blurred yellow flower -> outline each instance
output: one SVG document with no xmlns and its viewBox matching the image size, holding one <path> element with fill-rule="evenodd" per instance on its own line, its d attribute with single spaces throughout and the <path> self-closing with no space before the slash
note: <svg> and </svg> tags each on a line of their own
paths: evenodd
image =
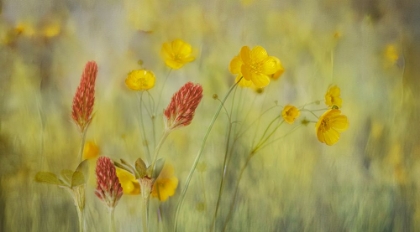
<svg viewBox="0 0 420 232">
<path fill-rule="evenodd" d="M 336 85 L 329 87 L 329 88 L 326 94 L 325 95 L 325 104 L 330 107 L 336 106 L 339 108 L 341 108 L 342 104 L 342 100 L 340 96 L 340 88 L 337 86 Z"/>
<path fill-rule="evenodd" d="M 273 56 L 269 56 L 264 48 L 260 46 L 256 46 L 251 50 L 248 46 L 244 46 L 241 50 L 239 55 L 234 57 L 230 64 L 229 68 L 231 73 L 237 75 L 236 80 L 243 76 L 244 83 L 239 83 L 240 86 L 248 87 L 251 86 L 250 81 L 255 87 L 260 88 L 264 87 L 268 85 L 270 81 L 270 76 L 275 73 L 282 69 L 281 64 L 279 59 Z"/>
<path fill-rule="evenodd" d="M 56 21 L 52 22 L 48 23 L 50 24 L 45 25 L 43 29 L 42 28 L 42 33 L 44 36 L 49 38 L 57 36 L 60 33 L 61 29 L 60 23 Z"/>
<path fill-rule="evenodd" d="M 174 175 L 174 168 L 170 165 L 164 165 L 163 169 L 155 181 L 154 181 L 151 193 L 151 196 L 157 198 L 161 201 L 166 201 L 169 197 L 174 195 L 178 185 L 178 179 Z M 141 193 L 141 188 L 139 183 L 135 176 L 129 172 L 119 168 L 116 168 L 116 173 L 121 185 L 123 189 L 123 193 L 131 195 L 137 195 Z"/>
<path fill-rule="evenodd" d="M 132 90 L 140 91 L 144 90 L 148 90 L 154 87 L 155 83 L 155 77 L 154 73 L 148 70 L 140 69 L 142 70 L 134 70 L 129 73 L 125 81 L 127 87 Z"/>
<path fill-rule="evenodd" d="M 392 44 L 388 44 L 385 49 L 384 55 L 386 60 L 389 64 L 395 64 L 399 57 L 398 51 L 396 47 Z"/>
<path fill-rule="evenodd" d="M 178 184 L 178 180 L 174 175 L 174 168 L 170 165 L 165 165 L 162 170 L 158 177 L 154 183 L 151 194 L 152 197 L 156 197 L 157 198 L 161 201 L 166 201 L 169 197 L 174 195 L 176 191 Z"/>
<path fill-rule="evenodd" d="M 88 159 L 92 159 L 98 157 L 100 150 L 96 143 L 92 142 L 93 141 L 89 141 L 85 143 L 83 153 L 83 160 Z"/>
<path fill-rule="evenodd" d="M 161 53 L 166 65 L 173 69 L 179 69 L 187 63 L 192 62 L 195 58 L 192 53 L 193 53 L 192 46 L 184 41 L 180 39 L 177 39 L 171 42 L 164 43 L 161 50 Z"/>
<path fill-rule="evenodd" d="M 141 193 L 140 189 L 140 185 L 138 181 L 135 177 L 134 175 L 133 175 L 129 172 L 124 170 L 117 167 L 116 168 L 116 173 L 121 185 L 123 189 L 123 193 L 125 194 L 132 195 L 137 195 Z"/>
<path fill-rule="evenodd" d="M 299 109 L 298 109 L 294 106 L 290 105 L 286 105 L 283 110 L 282 112 L 282 116 L 285 121 L 290 124 L 293 124 L 296 118 L 299 117 L 300 113 Z"/>
<path fill-rule="evenodd" d="M 341 115 L 341 111 L 337 109 L 330 109 L 321 116 L 316 124 L 316 129 L 317 137 L 319 141 L 328 145 L 332 145 L 339 141 L 340 133 L 345 131 L 348 129 L 349 123 L 347 118 L 345 115 Z"/>
</svg>

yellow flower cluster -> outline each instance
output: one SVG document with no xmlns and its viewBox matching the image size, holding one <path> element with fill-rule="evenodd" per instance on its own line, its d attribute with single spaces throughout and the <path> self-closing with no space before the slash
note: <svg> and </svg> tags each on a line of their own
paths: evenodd
<svg viewBox="0 0 420 232">
<path fill-rule="evenodd" d="M 284 70 L 279 59 L 273 56 L 269 56 L 264 48 L 260 46 L 255 46 L 252 50 L 247 46 L 243 46 L 239 54 L 233 58 L 229 65 L 229 69 L 231 73 L 236 75 L 236 81 L 240 87 L 247 87 L 262 88 L 266 86 L 270 83 L 270 78 L 278 79 Z"/>
<path fill-rule="evenodd" d="M 165 165 L 156 180 L 154 181 L 152 189 L 151 196 L 157 198 L 161 201 L 166 201 L 169 197 L 174 195 L 176 191 L 178 184 L 178 179 L 174 175 L 174 168 L 170 165 Z M 119 168 L 116 168 L 116 173 L 121 185 L 123 189 L 123 194 L 133 195 L 137 195 L 141 194 L 141 188 L 139 183 L 137 179 L 129 172 Z"/>
<path fill-rule="evenodd" d="M 346 131 L 349 125 L 348 118 L 344 115 L 342 115 L 339 109 L 342 105 L 342 100 L 340 96 L 340 88 L 335 85 L 329 88 L 325 96 L 325 104 L 331 108 L 324 113 L 319 119 L 315 126 L 318 140 L 323 143 L 328 145 L 332 145 L 339 141 L 340 133 Z"/>
</svg>

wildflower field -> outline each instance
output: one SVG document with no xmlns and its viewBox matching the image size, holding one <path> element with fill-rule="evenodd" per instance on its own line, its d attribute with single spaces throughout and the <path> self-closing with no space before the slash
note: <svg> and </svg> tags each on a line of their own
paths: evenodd
<svg viewBox="0 0 420 232">
<path fill-rule="evenodd" d="M 312 1 L 274 0 L 184 1 L 122 0 L 2 0 L 0 6 L 0 231 L 305 231 L 420 231 L 420 79 L 420 2 L 411 0 L 320 0 Z"/>
</svg>

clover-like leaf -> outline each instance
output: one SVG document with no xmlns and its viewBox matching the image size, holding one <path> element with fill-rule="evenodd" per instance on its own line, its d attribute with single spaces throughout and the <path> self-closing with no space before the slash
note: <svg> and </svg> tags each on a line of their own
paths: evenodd
<svg viewBox="0 0 420 232">
<path fill-rule="evenodd" d="M 50 172 L 38 172 L 35 176 L 35 181 L 42 183 L 45 183 L 60 186 L 65 186 L 63 182 L 59 180 L 55 174 Z"/>
<path fill-rule="evenodd" d="M 135 167 L 137 172 L 138 172 L 140 178 L 144 177 L 146 174 L 147 169 L 146 165 L 142 159 L 140 158 L 138 158 L 135 163 Z"/>
<path fill-rule="evenodd" d="M 86 183 L 84 176 L 84 174 L 80 171 L 75 171 L 72 176 L 71 188 L 72 187 L 73 187 L 81 185 Z"/>
<path fill-rule="evenodd" d="M 65 169 L 61 171 L 59 179 L 68 186 L 70 187 L 71 186 L 72 178 L 72 177 L 74 173 L 74 171 L 66 169 Z"/>
<path fill-rule="evenodd" d="M 158 177 L 162 170 L 165 162 L 164 159 L 159 159 L 156 161 L 155 168 L 155 169 L 152 175 L 152 178 L 155 179 Z"/>
</svg>

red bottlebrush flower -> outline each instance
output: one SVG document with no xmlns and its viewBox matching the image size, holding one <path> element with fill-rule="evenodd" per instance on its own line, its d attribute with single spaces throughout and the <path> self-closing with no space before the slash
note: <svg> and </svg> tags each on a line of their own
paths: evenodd
<svg viewBox="0 0 420 232">
<path fill-rule="evenodd" d="M 93 61 L 89 61 L 85 66 L 85 68 L 75 95 L 73 99 L 72 112 L 72 117 L 75 122 L 79 128 L 83 132 L 87 127 L 92 119 L 92 114 L 95 97 L 95 84 L 97 73 L 97 64 Z"/>
<path fill-rule="evenodd" d="M 97 183 L 97 187 L 95 193 L 97 197 L 106 203 L 109 208 L 114 208 L 123 194 L 123 190 L 118 178 L 116 174 L 116 169 L 113 163 L 110 158 L 106 157 L 99 157 L 97 161 L 96 169 Z"/>
<path fill-rule="evenodd" d="M 172 130 L 182 126 L 186 126 L 190 124 L 194 116 L 195 111 L 202 98 L 203 94 L 202 95 L 203 90 L 201 85 L 188 82 L 183 86 L 173 95 L 170 103 L 167 107 L 164 112 L 164 116 L 166 117 L 166 127 L 168 130 Z"/>
</svg>

